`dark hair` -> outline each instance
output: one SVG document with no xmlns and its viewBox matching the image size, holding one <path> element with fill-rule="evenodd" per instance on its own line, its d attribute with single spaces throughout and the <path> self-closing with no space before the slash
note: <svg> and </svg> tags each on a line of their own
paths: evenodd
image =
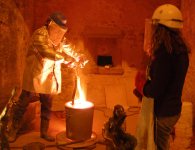
<svg viewBox="0 0 195 150">
<path fill-rule="evenodd" d="M 151 51 L 154 55 L 157 49 L 163 44 L 165 47 L 168 53 L 172 53 L 174 51 L 183 52 L 187 51 L 189 54 L 190 50 L 183 38 L 180 30 L 178 29 L 169 28 L 163 25 L 159 24 L 156 25 L 154 25 L 153 24 L 152 46 L 151 44 L 152 48 Z"/>
</svg>

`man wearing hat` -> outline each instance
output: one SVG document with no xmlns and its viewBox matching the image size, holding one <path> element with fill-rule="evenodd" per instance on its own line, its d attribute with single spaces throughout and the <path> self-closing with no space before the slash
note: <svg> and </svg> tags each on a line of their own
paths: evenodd
<svg viewBox="0 0 195 150">
<path fill-rule="evenodd" d="M 26 58 L 26 66 L 24 70 L 23 78 L 22 91 L 16 103 L 13 107 L 13 118 L 11 122 L 11 128 L 8 133 L 8 140 L 11 142 L 15 141 L 18 130 L 20 129 L 22 117 L 25 112 L 27 107 L 32 99 L 33 95 L 38 94 L 40 98 L 41 108 L 41 112 L 40 137 L 48 141 L 54 141 L 55 139 L 47 134 L 51 112 L 52 99 L 53 95 L 61 92 L 61 64 L 67 62 L 64 57 L 63 53 L 64 53 L 79 64 L 83 64 L 84 60 L 81 55 L 75 52 L 67 45 L 64 42 L 65 37 L 64 36 L 67 31 L 66 21 L 67 21 L 64 15 L 58 12 L 55 12 L 50 15 L 46 21 L 45 25 L 35 31 L 32 36 L 29 46 Z"/>
</svg>

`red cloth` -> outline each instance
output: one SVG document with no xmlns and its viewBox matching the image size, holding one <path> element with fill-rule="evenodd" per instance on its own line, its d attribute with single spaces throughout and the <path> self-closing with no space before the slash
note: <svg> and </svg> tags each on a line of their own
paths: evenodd
<svg viewBox="0 0 195 150">
<path fill-rule="evenodd" d="M 135 85 L 136 89 L 140 92 L 139 93 L 143 95 L 143 88 L 146 81 L 146 75 L 145 70 L 141 70 L 137 72 L 135 79 Z"/>
</svg>

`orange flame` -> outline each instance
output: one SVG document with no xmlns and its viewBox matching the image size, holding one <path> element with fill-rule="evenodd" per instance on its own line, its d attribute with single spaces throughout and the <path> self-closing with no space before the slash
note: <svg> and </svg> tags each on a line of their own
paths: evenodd
<svg viewBox="0 0 195 150">
<path fill-rule="evenodd" d="M 94 106 L 93 103 L 90 102 L 86 100 L 86 96 L 84 91 L 81 86 L 81 81 L 79 76 L 78 75 L 77 73 L 77 87 L 78 95 L 78 99 L 74 100 L 74 104 L 72 106 L 72 102 L 70 102 L 66 103 L 66 106 L 75 108 L 80 109 L 89 108 Z"/>
<path fill-rule="evenodd" d="M 81 101 L 82 102 L 86 101 L 86 97 L 82 88 L 81 87 L 80 77 L 77 75 L 77 88 L 80 102 Z"/>
</svg>

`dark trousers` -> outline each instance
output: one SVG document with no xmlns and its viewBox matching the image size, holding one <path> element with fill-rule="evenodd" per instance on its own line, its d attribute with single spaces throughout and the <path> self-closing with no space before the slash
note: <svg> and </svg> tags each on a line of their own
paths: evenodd
<svg viewBox="0 0 195 150">
<path fill-rule="evenodd" d="M 179 115 L 177 115 L 169 117 L 156 117 L 155 122 L 155 126 L 154 124 L 155 129 L 154 131 L 155 137 L 155 141 L 157 148 L 157 150 L 169 150 L 170 142 L 169 144 L 170 135 L 175 125 L 180 117 L 180 113 Z"/>
<path fill-rule="evenodd" d="M 25 112 L 29 104 L 32 100 L 33 96 L 34 98 L 35 93 L 30 92 L 23 90 L 22 90 L 21 94 L 15 106 L 14 105 L 13 119 L 16 120 L 20 120 L 23 116 L 23 115 Z M 52 95 L 46 94 L 39 94 L 40 98 L 41 108 L 41 118 L 43 118 L 49 120 L 51 115 L 52 98 Z"/>
</svg>

